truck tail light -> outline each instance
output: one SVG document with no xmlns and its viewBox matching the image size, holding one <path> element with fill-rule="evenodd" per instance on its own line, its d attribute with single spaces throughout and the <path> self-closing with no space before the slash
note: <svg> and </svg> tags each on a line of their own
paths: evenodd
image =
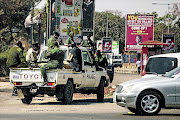
<svg viewBox="0 0 180 120">
<path fill-rule="evenodd" d="M 55 83 L 53 82 L 49 82 L 48 85 L 50 86 L 54 86 Z"/>
<path fill-rule="evenodd" d="M 22 85 L 22 82 L 14 82 L 14 85 Z"/>
</svg>

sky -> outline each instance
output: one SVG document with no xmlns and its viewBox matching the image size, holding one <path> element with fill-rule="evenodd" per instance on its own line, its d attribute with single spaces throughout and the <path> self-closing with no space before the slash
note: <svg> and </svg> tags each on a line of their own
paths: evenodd
<svg viewBox="0 0 180 120">
<path fill-rule="evenodd" d="M 95 0 L 95 10 L 96 12 L 100 12 L 108 10 L 117 10 L 122 13 L 122 16 L 125 16 L 127 14 L 134 14 L 135 12 L 139 12 L 143 14 L 144 13 L 151 13 L 155 11 L 158 13 L 158 17 L 161 17 L 165 15 L 168 11 L 168 6 L 167 4 L 170 4 L 169 8 L 169 12 L 172 12 L 173 3 L 179 3 L 179 8 L 180 6 L 180 0 Z M 45 4 L 47 0 L 42 0 L 42 2 L 38 5 L 41 6 Z M 151 4 L 153 3 L 158 3 L 155 5 Z M 162 5 L 162 4 L 166 4 L 166 5 Z"/>
</svg>

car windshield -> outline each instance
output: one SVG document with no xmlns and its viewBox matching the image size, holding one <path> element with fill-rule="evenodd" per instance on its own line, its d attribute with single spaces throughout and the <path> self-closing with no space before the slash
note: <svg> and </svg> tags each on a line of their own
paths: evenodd
<svg viewBox="0 0 180 120">
<path fill-rule="evenodd" d="M 167 77 L 175 77 L 176 75 L 180 75 L 180 67 L 176 68 L 169 72 L 162 76 Z"/>
<path fill-rule="evenodd" d="M 145 71 L 147 73 L 152 73 L 161 74 L 165 74 L 165 73 L 170 71 L 177 67 L 177 58 L 167 57 L 153 57 L 155 58 L 150 58 L 146 66 Z"/>
</svg>

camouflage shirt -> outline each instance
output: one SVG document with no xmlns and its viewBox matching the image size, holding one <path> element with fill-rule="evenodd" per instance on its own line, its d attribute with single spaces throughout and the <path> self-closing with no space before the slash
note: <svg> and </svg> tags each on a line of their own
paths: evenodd
<svg viewBox="0 0 180 120">
<path fill-rule="evenodd" d="M 10 49 L 8 57 L 7 62 L 8 67 L 15 67 L 19 65 L 21 63 L 26 63 L 25 57 L 23 55 L 23 51 L 20 47 L 16 46 L 14 47 L 13 47 Z"/>
<path fill-rule="evenodd" d="M 62 68 L 63 66 L 64 56 L 64 52 L 57 47 L 53 48 L 55 49 L 50 50 L 50 51 L 47 55 L 48 58 L 50 58 L 50 62 L 52 62 L 57 63 L 59 68 Z"/>
</svg>

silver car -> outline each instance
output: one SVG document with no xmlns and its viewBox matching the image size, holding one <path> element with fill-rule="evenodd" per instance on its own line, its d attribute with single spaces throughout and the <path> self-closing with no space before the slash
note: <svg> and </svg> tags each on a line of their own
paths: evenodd
<svg viewBox="0 0 180 120">
<path fill-rule="evenodd" d="M 160 112 L 161 108 L 180 108 L 180 67 L 179 67 L 175 69 L 162 76 L 158 76 L 149 78 L 144 78 L 136 80 L 133 80 L 122 83 L 117 86 L 116 91 L 114 94 L 113 101 L 117 103 L 119 105 L 123 107 L 127 107 L 130 111 L 136 114 L 147 115 L 152 115 L 157 114 Z"/>
</svg>

